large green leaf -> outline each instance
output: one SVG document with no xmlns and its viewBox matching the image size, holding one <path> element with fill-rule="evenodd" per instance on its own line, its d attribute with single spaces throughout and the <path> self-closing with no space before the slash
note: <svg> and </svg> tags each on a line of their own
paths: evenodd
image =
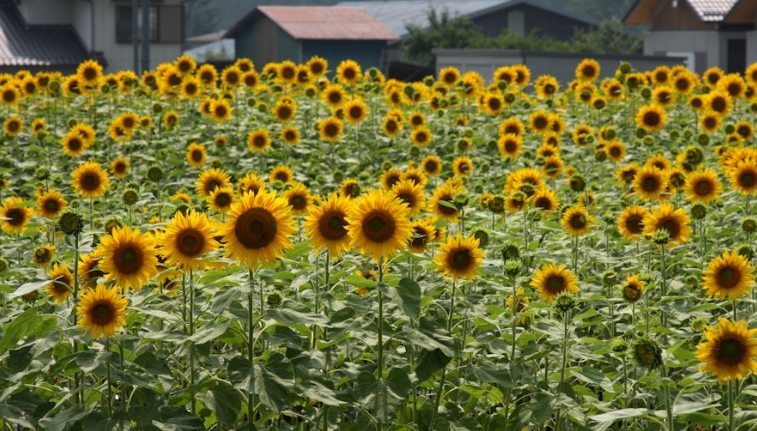
<svg viewBox="0 0 757 431">
<path fill-rule="evenodd" d="M 443 368 L 451 359 L 451 357 L 447 356 L 439 349 L 435 349 L 433 350 L 423 350 L 419 352 L 415 372 L 419 382 L 423 382 L 430 377 L 437 371 Z"/>
<path fill-rule="evenodd" d="M 4 328 L 4 333 L 0 341 L 0 355 L 17 346 L 19 341 L 26 337 L 34 335 L 41 338 L 47 337 L 48 333 L 55 329 L 59 329 L 56 316 L 38 314 L 35 307 L 31 307 L 11 320 Z"/>
<path fill-rule="evenodd" d="M 419 284 L 415 281 L 409 278 L 402 278 L 399 282 L 397 287 L 393 290 L 398 295 L 399 301 L 405 314 L 412 319 L 416 319 L 420 316 L 421 300 L 421 290 Z"/>
<path fill-rule="evenodd" d="M 238 391 L 226 382 L 220 381 L 214 388 L 206 392 L 197 394 L 197 398 L 205 403 L 206 406 L 215 413 L 219 424 L 224 425 L 233 425 L 236 421 L 241 409 L 242 397 Z"/>
<path fill-rule="evenodd" d="M 293 377 L 289 368 L 289 363 L 280 355 L 271 355 L 276 358 L 265 365 L 256 364 L 252 366 L 246 358 L 236 357 L 231 360 L 228 367 L 229 381 L 237 388 L 248 394 L 256 394 L 263 404 L 276 411 L 281 411 L 290 406 L 288 389 L 292 384 Z"/>
</svg>

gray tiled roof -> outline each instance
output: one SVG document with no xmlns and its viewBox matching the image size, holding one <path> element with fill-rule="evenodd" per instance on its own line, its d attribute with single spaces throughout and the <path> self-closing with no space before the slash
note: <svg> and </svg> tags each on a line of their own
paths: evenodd
<svg viewBox="0 0 757 431">
<path fill-rule="evenodd" d="M 739 0 L 685 0 L 690 3 L 701 19 L 706 22 L 720 22 L 725 18 L 738 1 Z"/>
<path fill-rule="evenodd" d="M 4 2 L 0 2 L 0 66 L 75 66 L 90 58 L 82 43 L 71 26 L 63 25 L 27 25 L 17 8 Z"/>
</svg>

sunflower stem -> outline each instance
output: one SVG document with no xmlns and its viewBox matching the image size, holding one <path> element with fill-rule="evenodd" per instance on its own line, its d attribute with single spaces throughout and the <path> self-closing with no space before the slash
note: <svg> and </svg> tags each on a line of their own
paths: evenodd
<svg viewBox="0 0 757 431">
<path fill-rule="evenodd" d="M 247 354 L 250 366 L 254 368 L 253 352 L 254 335 L 253 326 L 253 311 L 254 283 L 254 273 L 252 269 L 248 269 L 249 282 L 248 303 L 248 320 L 247 324 L 248 328 Z M 248 424 L 254 424 L 254 389 L 255 385 L 254 374 L 254 369 L 250 376 L 251 380 L 250 391 L 247 396 L 248 415 Z"/>
<path fill-rule="evenodd" d="M 734 388 L 736 384 L 736 380 L 729 380 L 728 387 L 728 405 L 729 431 L 736 431 L 734 420 L 734 413 L 736 398 L 735 400 Z"/>
<path fill-rule="evenodd" d="M 377 356 L 377 379 L 381 378 L 383 374 L 383 317 L 383 293 L 381 288 L 381 284 L 383 281 L 383 257 L 382 255 L 378 267 L 378 281 L 379 285 L 377 290 L 378 300 L 378 333 Z"/>
<path fill-rule="evenodd" d="M 667 418 L 667 427 L 668 431 L 674 431 L 675 427 L 673 419 L 672 406 L 670 398 L 670 391 L 668 382 L 664 382 L 665 385 L 664 390 L 665 405 Z M 662 369 L 663 378 L 667 380 L 668 378 L 667 364 L 663 360 Z"/>
<path fill-rule="evenodd" d="M 664 244 L 661 248 L 661 279 L 660 316 L 660 321 L 662 326 L 665 327 L 666 323 L 666 311 L 662 305 L 667 294 L 667 283 L 666 276 L 667 278 L 666 267 L 666 248 Z"/>
<path fill-rule="evenodd" d="M 74 235 L 74 268 L 73 277 L 74 281 L 73 292 L 73 306 L 72 310 L 73 318 L 73 325 L 75 328 L 78 324 L 78 319 L 77 310 L 79 299 L 79 277 L 78 273 L 79 255 L 79 232 Z M 83 387 L 84 379 L 84 375 L 81 371 L 74 374 L 74 379 L 75 387 L 78 387 L 80 381 Z M 78 402 L 80 406 L 84 406 L 83 388 L 80 388 L 75 398 Z M 78 343 L 75 337 L 72 342 L 73 352 L 78 353 Z"/>
<path fill-rule="evenodd" d="M 189 303 L 188 317 L 189 321 L 189 337 L 193 336 L 194 332 L 194 301 L 193 270 L 190 268 L 189 277 L 189 285 L 188 287 Z M 190 340 L 190 386 L 194 388 L 195 380 L 195 372 L 194 343 Z M 193 394 L 190 399 L 190 407 L 192 414 L 196 414 L 196 406 Z"/>
</svg>

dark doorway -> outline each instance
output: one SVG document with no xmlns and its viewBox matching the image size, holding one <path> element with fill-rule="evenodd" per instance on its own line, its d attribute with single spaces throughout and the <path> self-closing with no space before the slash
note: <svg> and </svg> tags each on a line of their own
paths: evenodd
<svg viewBox="0 0 757 431">
<path fill-rule="evenodd" d="M 746 62 L 746 39 L 729 39 L 727 42 L 727 73 L 744 73 L 747 65 Z"/>
</svg>

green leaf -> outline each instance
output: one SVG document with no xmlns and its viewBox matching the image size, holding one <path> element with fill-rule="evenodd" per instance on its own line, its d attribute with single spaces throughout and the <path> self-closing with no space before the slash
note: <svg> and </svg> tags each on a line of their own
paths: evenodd
<svg viewBox="0 0 757 431">
<path fill-rule="evenodd" d="M 418 361 L 416 365 L 415 373 L 419 380 L 419 383 L 425 381 L 437 371 L 443 368 L 446 364 L 450 362 L 451 357 L 446 355 L 439 349 L 432 350 L 422 350 L 418 355 Z"/>
<path fill-rule="evenodd" d="M 625 419 L 637 417 L 646 414 L 649 410 L 645 408 L 630 408 L 626 409 L 622 409 L 609 412 L 597 415 L 591 416 L 590 419 L 596 422 L 610 422 L 621 419 Z"/>
<path fill-rule="evenodd" d="M 486 383 L 499 385 L 501 388 L 508 389 L 512 389 L 514 386 L 512 379 L 508 370 L 501 367 L 495 369 L 484 365 L 483 365 L 474 369 L 474 372 L 481 381 Z"/>
<path fill-rule="evenodd" d="M 429 331 L 414 329 L 408 325 L 402 326 L 402 331 L 408 341 L 414 345 L 426 350 L 433 350 L 438 349 L 447 356 L 454 357 L 454 350 L 450 347 L 439 341 L 439 339 L 450 338 L 441 336 Z"/>
<path fill-rule="evenodd" d="M 259 397 L 261 402 L 270 408 L 278 412 L 282 411 L 290 405 L 288 389 L 290 383 L 286 381 L 291 376 L 285 375 L 283 379 L 281 374 L 291 374 L 287 368 L 289 364 L 284 359 L 282 355 L 272 355 L 274 364 L 260 365 L 256 364 L 252 366 L 246 358 L 236 357 L 231 360 L 228 367 L 229 381 L 237 388 L 248 394 L 254 393 Z"/>
<path fill-rule="evenodd" d="M 550 403 L 553 398 L 542 392 L 538 392 L 540 393 L 535 394 L 531 403 L 531 409 L 533 413 L 533 417 L 540 423 L 545 423 L 550 417 L 552 413 L 552 409 Z"/>
<path fill-rule="evenodd" d="M 274 309 L 272 308 L 267 311 L 268 316 L 280 323 L 288 324 L 326 325 L 329 319 L 324 315 L 320 314 L 299 312 L 291 309 Z"/>
<path fill-rule="evenodd" d="M 46 337 L 48 333 L 55 329 L 59 329 L 56 316 L 47 315 L 38 315 L 35 307 L 31 307 L 11 320 L 4 328 L 4 333 L 0 341 L 0 356 L 10 349 L 17 347 L 18 342 L 26 337 L 34 335 L 38 337 Z"/>
<path fill-rule="evenodd" d="M 19 287 L 12 293 L 7 297 L 10 299 L 16 298 L 35 291 L 44 287 L 50 284 L 51 280 L 48 279 L 46 280 L 25 283 Z"/>
<path fill-rule="evenodd" d="M 204 402 L 207 407 L 215 413 L 218 421 L 221 425 L 233 425 L 236 421 L 239 413 L 241 409 L 242 397 L 239 392 L 226 382 L 220 381 L 215 388 L 204 393 L 197 394 L 197 398 Z"/>
<path fill-rule="evenodd" d="M 411 319 L 417 319 L 420 313 L 421 303 L 421 290 L 419 284 L 410 278 L 402 278 L 395 290 L 399 297 L 400 303 L 405 314 Z"/>
<path fill-rule="evenodd" d="M 82 410 L 77 404 L 73 406 L 61 411 L 53 417 L 40 419 L 39 424 L 40 428 L 46 431 L 63 431 L 69 429 L 71 424 L 82 419 L 87 416 L 88 412 Z"/>
<path fill-rule="evenodd" d="M 372 373 L 363 372 L 357 377 L 355 392 L 363 405 L 368 406 L 375 417 L 384 423 L 388 423 L 390 419 L 398 409 L 401 403 L 405 398 L 399 395 L 396 388 L 389 380 L 382 378 L 375 380 Z"/>
<path fill-rule="evenodd" d="M 188 412 L 184 407 L 172 406 L 164 406 L 160 408 L 161 421 L 152 420 L 152 425 L 162 431 L 204 431 L 205 429 L 203 422 L 197 417 Z"/>
<path fill-rule="evenodd" d="M 719 424 L 723 424 L 724 420 L 723 416 L 718 415 L 714 415 L 698 412 L 683 414 L 677 417 L 677 422 L 682 423 L 689 423 L 696 424 L 701 426 L 708 427 Z"/>
<path fill-rule="evenodd" d="M 377 288 L 377 282 L 355 274 L 347 276 L 344 280 L 344 282 L 351 285 L 356 287 L 373 288 Z"/>
<path fill-rule="evenodd" d="M 3 403 L 0 403 L 0 418 L 12 424 L 13 424 L 32 429 L 37 429 L 28 419 L 27 415 L 24 411 L 17 407 Z"/>
<path fill-rule="evenodd" d="M 222 322 L 218 323 L 207 324 L 202 327 L 190 337 L 187 339 L 196 344 L 204 344 L 217 338 L 224 334 L 231 320 L 223 320 Z"/>
</svg>

